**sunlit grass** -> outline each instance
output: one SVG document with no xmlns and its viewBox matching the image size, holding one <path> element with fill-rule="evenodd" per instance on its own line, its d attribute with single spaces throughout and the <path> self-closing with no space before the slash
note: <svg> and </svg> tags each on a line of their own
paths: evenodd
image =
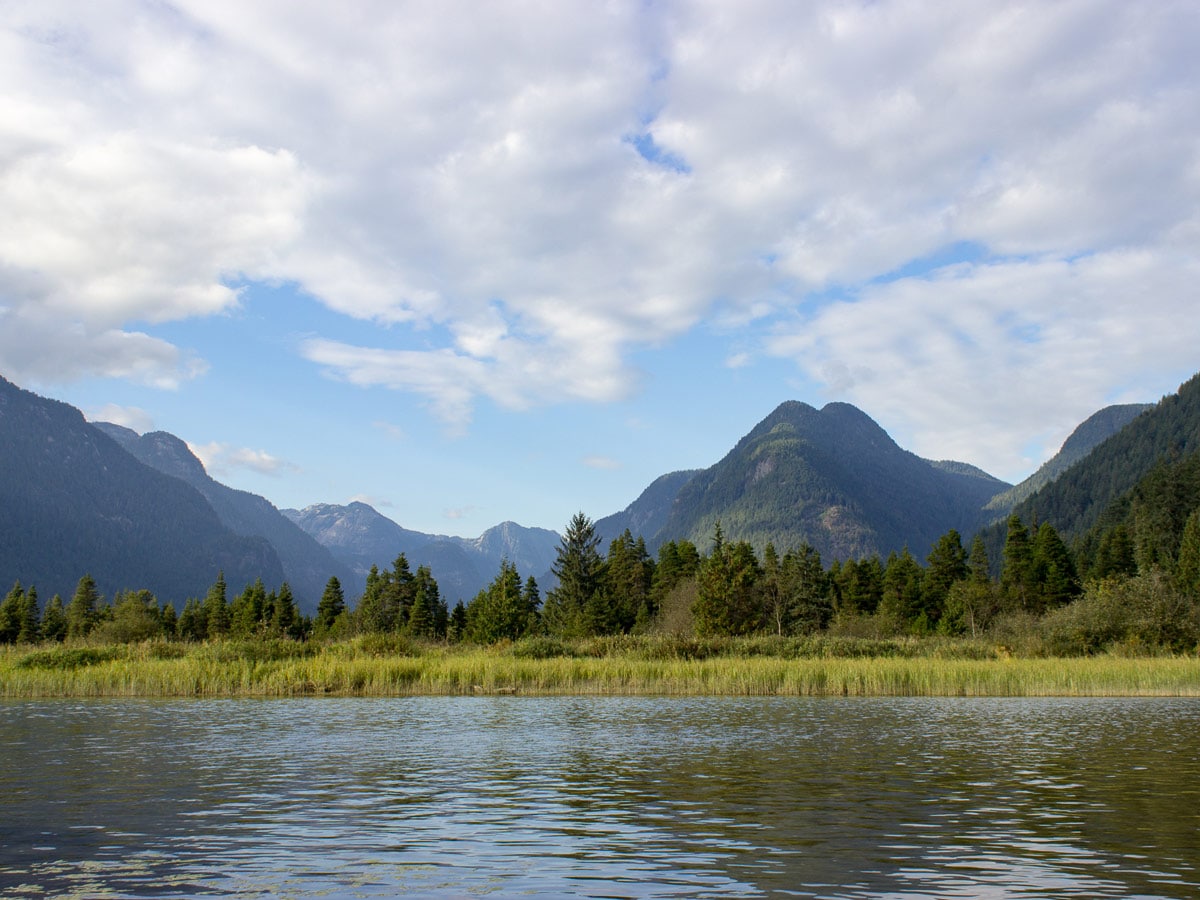
<svg viewBox="0 0 1200 900">
<path fill-rule="evenodd" d="M 0 696 L 11 698 L 60 697 L 377 696 L 490 694 L 585 695 L 1000 696 L 1200 696 L 1200 658 L 1192 656 L 1013 658 L 1003 649 L 965 641 L 832 641 L 825 639 L 762 639 L 698 641 L 646 636 L 563 643 L 541 639 L 491 647 L 424 645 L 401 640 L 359 639 L 326 645 L 287 642 L 186 644 L 154 642 L 137 645 L 46 647 L 11 647 L 0 650 Z"/>
</svg>

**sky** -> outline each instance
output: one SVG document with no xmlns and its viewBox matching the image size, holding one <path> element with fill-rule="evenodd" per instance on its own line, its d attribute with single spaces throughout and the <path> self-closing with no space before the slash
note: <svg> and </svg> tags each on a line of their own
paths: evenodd
<svg viewBox="0 0 1200 900">
<path fill-rule="evenodd" d="M 10 0 L 0 6 L 0 374 L 21 386 L 80 407 L 88 417 L 183 437 L 217 479 L 287 507 L 364 500 L 409 529 L 473 537 L 503 520 L 561 530 L 578 510 L 596 519 L 624 508 L 659 474 L 712 465 L 783 400 L 854 403 L 915 454 L 970 462 L 1011 483 L 1031 474 L 1087 415 L 1110 403 L 1158 400 L 1200 369 L 1200 5 L 1193 0 L 1045 2 L 547 0 L 540 2 L 225 0 Z"/>
</svg>

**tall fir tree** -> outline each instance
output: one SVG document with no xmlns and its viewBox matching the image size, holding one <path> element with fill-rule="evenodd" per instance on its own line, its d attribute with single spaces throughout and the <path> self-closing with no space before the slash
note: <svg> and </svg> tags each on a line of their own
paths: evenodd
<svg viewBox="0 0 1200 900">
<path fill-rule="evenodd" d="M 334 624 L 345 609 L 345 601 L 343 589 L 337 576 L 331 576 L 326 585 L 318 605 L 315 625 L 318 635 L 323 636 L 330 634 L 333 630 Z"/>
<path fill-rule="evenodd" d="M 1175 579 L 1179 589 L 1194 601 L 1200 600 L 1200 507 L 1190 513 L 1185 523 L 1177 556 Z"/>
<path fill-rule="evenodd" d="M 601 587 L 603 559 L 598 551 L 600 539 L 591 520 L 580 511 L 571 520 L 560 542 L 552 570 L 558 581 L 558 586 L 548 593 L 543 609 L 543 620 L 548 631 L 558 636 L 569 637 L 581 636 L 587 629 L 585 614 L 589 602 Z"/>
<path fill-rule="evenodd" d="M 50 641 L 63 641 L 67 633 L 67 622 L 62 599 L 59 594 L 54 594 L 43 612 L 41 627 L 42 639 Z"/>
<path fill-rule="evenodd" d="M 100 617 L 100 606 L 102 599 L 97 589 L 95 581 L 90 574 L 85 574 L 80 580 L 72 599 L 66 610 L 67 636 L 73 638 L 84 637 L 95 627 Z"/>
<path fill-rule="evenodd" d="M 1025 611 L 1035 611 L 1034 575 L 1033 566 L 1034 561 L 1032 543 L 1027 528 L 1016 513 L 1009 517 L 1007 524 L 1007 532 L 1003 554 L 1003 566 L 1001 576 L 1001 590 L 1009 608 Z"/>
</svg>

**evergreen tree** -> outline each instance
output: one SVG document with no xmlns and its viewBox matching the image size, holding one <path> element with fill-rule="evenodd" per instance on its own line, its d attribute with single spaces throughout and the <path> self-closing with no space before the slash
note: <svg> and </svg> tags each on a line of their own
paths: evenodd
<svg viewBox="0 0 1200 900">
<path fill-rule="evenodd" d="M 450 615 L 447 630 L 448 639 L 452 642 L 462 641 L 468 634 L 468 615 L 467 610 L 463 602 L 459 599 Z"/>
<path fill-rule="evenodd" d="M 439 638 L 445 636 L 446 628 L 445 604 L 441 599 L 438 585 L 428 566 L 420 565 L 413 579 L 413 598 L 409 609 L 407 627 L 408 633 L 415 637 L 428 638 Z"/>
<path fill-rule="evenodd" d="M 469 637 L 478 643 L 489 644 L 502 639 L 516 640 L 529 632 L 534 622 L 534 610 L 528 608 L 520 577 L 515 565 L 504 560 L 496 577 L 489 586 L 480 592 L 472 602 L 467 612 Z"/>
<path fill-rule="evenodd" d="M 785 601 L 786 632 L 790 634 L 808 634 L 825 628 L 833 616 L 829 579 L 823 567 L 819 552 L 805 541 L 797 551 L 789 551 L 785 556 L 780 567 L 781 586 Z"/>
<path fill-rule="evenodd" d="M 1180 590 L 1194 601 L 1200 600 L 1200 508 L 1196 508 L 1189 516 L 1184 526 L 1177 556 L 1175 579 Z"/>
<path fill-rule="evenodd" d="M 173 603 L 168 601 L 163 603 L 159 611 L 159 618 L 162 632 L 169 637 L 175 637 L 178 627 L 178 616 L 174 607 Z"/>
<path fill-rule="evenodd" d="M 345 603 L 343 590 L 339 580 L 336 576 L 331 576 L 326 585 L 317 609 L 316 629 L 319 635 L 328 635 L 333 629 L 334 623 L 345 609 Z"/>
<path fill-rule="evenodd" d="M 878 610 L 903 630 L 920 633 L 928 630 L 931 625 L 925 611 L 922 592 L 923 571 L 908 549 L 904 548 L 901 554 L 890 553 L 883 575 L 883 593 Z"/>
<path fill-rule="evenodd" d="M 558 581 L 558 586 L 548 594 L 543 611 L 543 618 L 548 632 L 559 636 L 570 637 L 581 635 L 586 630 L 585 611 L 588 603 L 601 587 L 603 560 L 598 552 L 599 538 L 590 519 L 580 511 L 571 520 L 561 540 L 552 570 Z"/>
<path fill-rule="evenodd" d="M 176 627 L 176 633 L 181 639 L 191 641 L 204 641 L 207 637 L 207 613 L 201 601 L 190 597 L 185 603 Z"/>
<path fill-rule="evenodd" d="M 611 610 L 607 611 L 607 618 L 612 620 L 612 631 L 629 632 L 640 615 L 646 621 L 653 613 L 651 594 L 654 574 L 654 563 L 647 552 L 643 538 L 634 539 L 627 528 L 622 535 L 612 541 L 603 568 L 603 580 L 604 592 L 610 599 Z"/>
<path fill-rule="evenodd" d="M 967 555 L 961 541 L 961 536 L 957 530 L 951 529 L 936 542 L 927 559 L 927 564 L 922 581 L 922 606 L 929 622 L 934 623 L 940 618 L 952 585 L 968 576 Z"/>
<path fill-rule="evenodd" d="M 227 586 L 224 578 L 223 571 L 219 571 L 217 579 L 207 593 L 204 603 L 203 609 L 205 621 L 204 631 L 206 639 L 220 639 L 228 636 L 230 629 L 230 611 L 227 599 Z"/>
<path fill-rule="evenodd" d="M 1007 531 L 1003 554 L 1003 565 L 1001 577 L 1001 590 L 1009 607 L 1026 611 L 1032 611 L 1035 604 L 1033 561 L 1033 548 L 1028 531 L 1018 515 L 1014 514 L 1008 518 Z"/>
<path fill-rule="evenodd" d="M 301 617 L 289 584 L 284 580 L 274 598 L 270 611 L 270 628 L 277 636 L 298 639 L 302 636 Z"/>
<path fill-rule="evenodd" d="M 1035 535 L 1033 545 L 1033 577 L 1036 601 L 1033 609 L 1039 613 L 1068 603 L 1082 592 L 1075 566 L 1069 550 L 1049 522 L 1043 522 Z"/>
<path fill-rule="evenodd" d="M 17 641 L 21 643 L 35 643 L 41 639 L 41 629 L 40 614 L 37 591 L 35 586 L 31 585 L 26 592 L 23 607 L 19 614 L 20 626 Z"/>
<path fill-rule="evenodd" d="M 660 547 L 652 581 L 651 595 L 653 606 L 656 610 L 661 609 L 663 601 L 682 581 L 694 578 L 699 569 L 700 556 L 696 546 L 687 540 L 667 542 Z"/>
<path fill-rule="evenodd" d="M 274 605 L 274 596 L 269 601 L 263 581 L 259 577 L 253 584 L 249 585 L 235 598 L 230 607 L 230 633 L 235 637 L 244 639 L 258 635 L 266 631 Z"/>
<path fill-rule="evenodd" d="M 837 601 L 836 612 L 841 615 L 873 614 L 878 608 L 883 596 L 883 566 L 877 556 L 857 561 L 850 559 L 841 564 L 836 574 L 831 570 Z"/>
<path fill-rule="evenodd" d="M 66 610 L 67 636 L 73 638 L 85 637 L 95 626 L 100 618 L 99 607 L 102 599 L 99 594 L 94 579 L 86 573 L 80 580 L 72 600 Z"/>
<path fill-rule="evenodd" d="M 1131 577 L 1137 575 L 1138 569 L 1133 541 L 1125 525 L 1120 524 L 1108 531 L 1101 537 L 1094 562 L 1087 574 L 1089 578 L 1099 580 L 1118 576 Z"/>
<path fill-rule="evenodd" d="M 697 635 L 746 635 L 760 628 L 763 620 L 761 602 L 758 590 L 760 568 L 751 546 L 745 541 L 727 545 L 718 523 L 715 530 L 713 551 L 702 562 L 697 578 L 697 595 L 692 607 Z"/>
<path fill-rule="evenodd" d="M 377 567 L 373 564 L 367 576 L 365 591 L 356 608 L 355 615 L 358 630 L 365 633 L 376 633 L 386 630 L 387 620 L 383 597 L 385 582 Z"/>
<path fill-rule="evenodd" d="M 25 592 L 18 580 L 0 605 L 0 643 L 13 643 L 17 641 L 21 626 L 21 616 L 25 603 Z"/>
<path fill-rule="evenodd" d="M 47 605 L 42 616 L 41 630 L 42 638 L 49 641 L 61 641 L 65 639 L 67 632 L 67 622 L 65 612 L 60 595 L 54 594 Z"/>
</svg>

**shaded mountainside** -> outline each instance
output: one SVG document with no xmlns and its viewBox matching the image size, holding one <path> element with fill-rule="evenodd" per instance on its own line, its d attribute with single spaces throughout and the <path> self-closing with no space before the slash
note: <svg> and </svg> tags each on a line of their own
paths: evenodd
<svg viewBox="0 0 1200 900">
<path fill-rule="evenodd" d="M 808 541 L 828 560 L 856 558 L 908 548 L 922 558 L 936 539 L 952 527 L 967 535 L 975 529 L 984 503 L 1008 485 L 966 464 L 932 463 L 900 448 L 876 422 L 850 404 L 831 403 L 819 411 L 805 403 L 785 402 L 744 437 L 722 461 L 688 479 L 678 491 L 663 527 L 653 535 L 642 534 L 653 549 L 668 540 L 687 539 L 706 550 L 718 521 L 728 540 L 746 540 L 760 549 L 769 541 L 782 551 Z"/>
<path fill-rule="evenodd" d="M 109 436 L 88 424 L 80 411 L 64 403 L 43 398 L 0 380 L 0 583 L 34 584 L 44 600 L 56 592 L 69 600 L 80 577 L 89 572 L 107 597 L 118 590 L 147 588 L 179 609 L 187 597 L 202 597 L 222 569 L 229 584 L 241 585 L 262 577 L 265 583 L 281 583 L 284 571 L 275 551 L 265 539 L 240 536 L 222 524 L 211 506 L 193 486 L 141 463 Z"/>
<path fill-rule="evenodd" d="M 1078 538 L 1094 526 L 1108 507 L 1139 484 L 1151 471 L 1164 462 L 1180 461 L 1200 450 L 1200 374 L 1181 385 L 1178 393 L 1166 397 L 1097 446 L 1055 480 L 1016 505 L 1012 510 L 1025 522 L 1050 522 L 1067 541 Z M 1003 541 L 995 533 L 1004 531 L 1001 524 L 990 530 L 989 548 Z"/>
<path fill-rule="evenodd" d="M 317 504 L 301 510 L 281 511 L 353 571 L 353 579 L 347 597 L 361 595 L 367 573 L 373 565 L 383 569 L 389 567 L 402 552 L 413 570 L 427 564 L 438 582 L 442 597 L 452 605 L 459 599 L 470 600 L 494 578 L 504 558 L 515 565 L 523 576 L 533 575 L 542 584 L 556 556 L 559 536 L 548 529 L 528 528 L 509 522 L 495 526 L 476 539 L 427 534 L 405 529 L 364 502 L 353 502 L 347 505 Z"/>
<path fill-rule="evenodd" d="M 93 427 L 100 429 L 119 443 L 138 460 L 163 473 L 183 480 L 199 491 L 212 507 L 225 527 L 239 535 L 265 538 L 275 550 L 283 567 L 283 578 L 288 581 L 302 613 L 314 614 L 326 583 L 331 576 L 337 576 L 344 586 L 353 582 L 349 567 L 340 562 L 325 548 L 263 497 L 249 492 L 233 489 L 212 479 L 184 441 L 166 432 L 152 432 L 139 436 L 135 431 L 110 423 L 93 423 Z"/>
<path fill-rule="evenodd" d="M 992 498 L 986 506 L 992 520 L 1005 519 L 1016 505 L 1058 478 L 1073 465 L 1083 459 L 1097 446 L 1124 428 L 1144 412 L 1153 408 L 1154 404 L 1123 404 L 1109 406 L 1095 413 L 1078 426 L 1066 440 L 1059 451 L 1027 479 Z"/>
<path fill-rule="evenodd" d="M 641 536 L 650 540 L 660 533 L 667 523 L 672 507 L 682 487 L 703 470 L 683 470 L 661 476 L 649 485 L 636 500 L 622 511 L 597 520 L 594 526 L 596 534 L 601 538 L 601 549 L 605 551 L 612 540 L 619 537 L 627 530 L 634 536 Z"/>
</svg>

